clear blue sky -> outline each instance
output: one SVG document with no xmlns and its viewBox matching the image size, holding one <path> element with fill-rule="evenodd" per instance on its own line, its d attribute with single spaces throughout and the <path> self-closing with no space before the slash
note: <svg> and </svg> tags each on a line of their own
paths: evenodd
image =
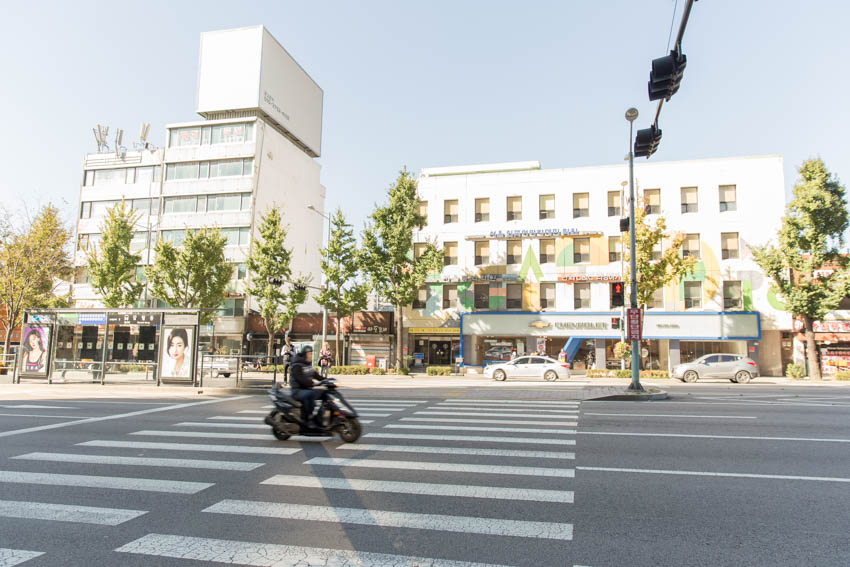
<svg viewBox="0 0 850 567">
<path fill-rule="evenodd" d="M 628 148 L 624 110 L 633 104 L 642 112 L 636 126 L 648 127 L 655 105 L 647 100 L 646 85 L 651 59 L 664 55 L 675 1 L 397 1 L 148 1 L 142 2 L 17 2 L 6 5 L 0 47 L 0 67 L 4 74 L 0 96 L 5 134 L 1 139 L 0 203 L 10 209 L 52 202 L 65 205 L 69 220 L 75 216 L 83 155 L 96 149 L 91 129 L 97 123 L 125 129 L 125 143 L 136 138 L 140 122 L 152 122 L 152 142 L 163 143 L 165 123 L 193 120 L 200 32 L 263 23 L 320 85 L 325 92 L 321 182 L 328 188 L 328 207 L 340 206 L 358 228 L 404 164 L 414 172 L 426 167 L 540 159 L 545 168 L 621 163 Z M 801 160 L 819 155 L 845 183 L 850 181 L 850 113 L 847 109 L 850 3 L 842 2 L 698 0 L 683 43 L 689 62 L 681 90 L 664 109 L 661 121 L 664 137 L 654 161 L 779 153 L 785 158 L 786 193 L 790 192 Z"/>
</svg>

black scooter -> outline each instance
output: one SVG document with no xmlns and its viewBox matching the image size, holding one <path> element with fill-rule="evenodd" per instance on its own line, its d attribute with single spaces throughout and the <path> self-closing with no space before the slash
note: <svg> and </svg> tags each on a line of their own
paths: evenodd
<svg viewBox="0 0 850 567">
<path fill-rule="evenodd" d="M 338 433 L 342 441 L 349 443 L 357 441 L 361 434 L 361 427 L 357 413 L 337 389 L 335 380 L 331 378 L 318 382 L 317 386 L 324 386 L 327 391 L 326 399 L 322 402 L 316 419 L 323 425 L 319 428 L 310 427 L 301 417 L 302 404 L 282 389 L 271 389 L 268 394 L 274 403 L 274 408 L 265 419 L 265 423 L 271 426 L 275 437 L 280 440 L 287 440 L 293 435 L 316 436 L 326 436 Z"/>
</svg>

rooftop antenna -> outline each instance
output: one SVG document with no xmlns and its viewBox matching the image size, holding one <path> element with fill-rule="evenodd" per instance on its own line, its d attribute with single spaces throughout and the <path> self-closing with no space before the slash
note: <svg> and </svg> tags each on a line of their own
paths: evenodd
<svg viewBox="0 0 850 567">
<path fill-rule="evenodd" d="M 103 127 L 98 123 L 96 128 L 93 128 L 93 132 L 97 142 L 98 149 L 98 153 L 104 152 L 108 151 L 107 137 L 109 132 L 109 127 Z"/>
<path fill-rule="evenodd" d="M 157 148 L 148 142 L 148 138 L 150 131 L 150 123 L 142 123 L 140 129 L 139 137 L 141 142 L 134 143 L 134 147 L 137 151 L 148 150 L 154 151 Z"/>
<path fill-rule="evenodd" d="M 124 157 L 127 151 L 126 147 L 122 146 L 123 134 L 123 129 L 116 129 L 115 146 L 115 153 L 117 157 Z"/>
</svg>

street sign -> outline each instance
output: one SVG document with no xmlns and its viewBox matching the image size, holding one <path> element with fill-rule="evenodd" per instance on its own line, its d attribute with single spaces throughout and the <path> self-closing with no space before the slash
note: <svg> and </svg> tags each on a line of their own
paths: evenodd
<svg viewBox="0 0 850 567">
<path fill-rule="evenodd" d="M 629 308 L 627 311 L 627 323 L 628 341 L 638 341 L 642 339 L 641 310 L 638 308 Z"/>
</svg>

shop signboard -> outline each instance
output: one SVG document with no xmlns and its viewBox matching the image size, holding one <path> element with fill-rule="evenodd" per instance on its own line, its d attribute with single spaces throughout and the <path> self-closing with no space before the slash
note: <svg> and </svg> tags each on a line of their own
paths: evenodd
<svg viewBox="0 0 850 567">
<path fill-rule="evenodd" d="M 409 334 L 445 335 L 460 335 L 460 327 L 411 327 L 407 329 Z"/>
<path fill-rule="evenodd" d="M 104 313 L 79 313 L 78 318 L 79 325 L 106 325 L 107 321 L 107 315 L 104 311 Z"/>
<path fill-rule="evenodd" d="M 158 313 L 112 312 L 111 312 L 107 315 L 107 323 L 111 325 L 123 325 L 156 326 L 161 324 L 162 314 Z"/>
<path fill-rule="evenodd" d="M 641 334 L 642 328 L 641 313 L 641 309 L 637 308 L 629 308 L 627 311 L 627 321 L 628 341 L 640 341 L 642 338 Z"/>
<path fill-rule="evenodd" d="M 813 332 L 847 333 L 850 333 L 850 321 L 817 321 L 813 322 Z"/>
</svg>

